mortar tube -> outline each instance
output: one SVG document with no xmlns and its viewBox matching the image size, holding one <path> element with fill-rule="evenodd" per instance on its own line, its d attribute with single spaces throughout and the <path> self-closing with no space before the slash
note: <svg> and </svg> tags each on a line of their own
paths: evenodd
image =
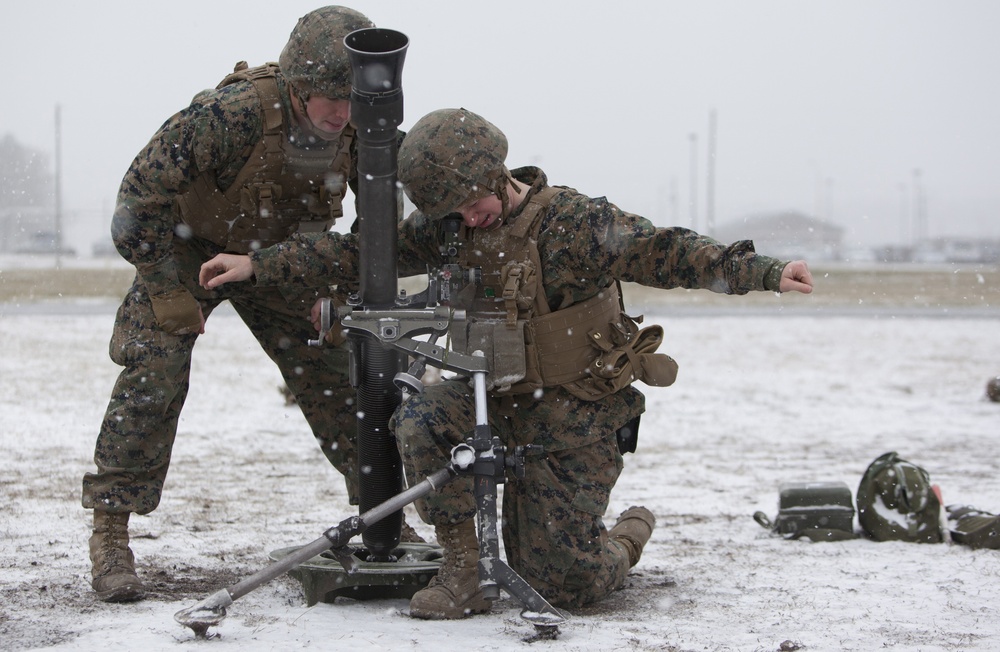
<svg viewBox="0 0 1000 652">
<path fill-rule="evenodd" d="M 394 307 L 397 294 L 397 224 L 400 220 L 397 184 L 397 129 L 403 118 L 401 75 L 408 39 L 403 33 L 387 29 L 369 28 L 353 32 L 344 38 L 352 66 L 351 120 L 356 129 L 358 153 L 358 196 L 360 309 L 385 309 Z M 400 367 L 398 355 L 375 338 L 364 334 L 352 334 L 352 354 L 358 369 L 358 463 L 360 512 L 364 513 L 399 493 L 403 488 L 402 462 L 388 426 L 389 419 L 401 400 L 400 392 L 392 382 Z M 399 544 L 402 518 L 401 510 L 367 529 L 362 537 L 371 561 L 393 561 L 392 552 Z"/>
</svg>

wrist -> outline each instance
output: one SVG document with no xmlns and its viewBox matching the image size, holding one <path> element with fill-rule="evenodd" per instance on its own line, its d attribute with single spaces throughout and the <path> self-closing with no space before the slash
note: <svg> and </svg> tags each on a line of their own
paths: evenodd
<svg viewBox="0 0 1000 652">
<path fill-rule="evenodd" d="M 765 290 L 776 292 L 781 292 L 781 283 L 784 269 L 788 263 L 784 261 L 775 261 L 768 269 L 764 276 L 763 283 Z"/>
</svg>

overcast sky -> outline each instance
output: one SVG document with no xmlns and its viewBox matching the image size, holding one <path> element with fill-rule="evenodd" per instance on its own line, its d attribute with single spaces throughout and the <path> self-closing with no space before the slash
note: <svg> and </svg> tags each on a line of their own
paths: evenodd
<svg viewBox="0 0 1000 652">
<path fill-rule="evenodd" d="M 509 165 L 540 164 L 552 182 L 608 199 L 663 226 L 678 224 L 706 231 L 709 114 L 716 113 L 714 219 L 719 226 L 763 211 L 796 210 L 843 225 L 850 244 L 878 244 L 911 238 L 915 190 L 924 195 L 930 235 L 1000 235 L 1000 3 L 993 0 L 699 0 L 587 1 L 360 0 L 349 5 L 367 14 L 378 26 L 400 30 L 411 38 L 403 74 L 406 128 L 432 109 L 462 106 L 485 116 L 506 132 L 511 142 Z M 242 58 L 254 65 L 275 60 L 299 17 L 321 4 L 296 0 L 173 0 L 169 2 L 6 0 L 0 23 L 0 54 L 6 66 L 0 129 L 27 146 L 53 152 L 55 105 L 61 105 L 63 199 L 68 235 L 78 239 L 77 251 L 89 251 L 92 240 L 105 238 L 118 185 L 129 163 L 163 121 L 186 105 L 195 92 L 215 85 Z"/>
</svg>

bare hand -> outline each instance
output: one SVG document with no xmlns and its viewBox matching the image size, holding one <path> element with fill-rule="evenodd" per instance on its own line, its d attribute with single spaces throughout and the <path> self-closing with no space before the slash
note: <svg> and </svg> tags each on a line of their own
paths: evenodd
<svg viewBox="0 0 1000 652">
<path fill-rule="evenodd" d="M 789 262 L 784 268 L 782 272 L 779 290 L 781 292 L 789 292 L 793 291 L 808 294 L 812 292 L 813 288 L 813 281 L 811 273 L 806 262 L 801 260 Z"/>
<path fill-rule="evenodd" d="M 229 282 L 245 281 L 253 275 L 252 265 L 248 255 L 219 254 L 201 266 L 199 276 L 199 284 L 206 289 L 213 289 Z"/>
<path fill-rule="evenodd" d="M 310 312 L 310 321 L 318 333 L 322 334 L 322 321 L 321 316 L 323 303 L 328 299 L 320 298 L 313 305 Z"/>
</svg>

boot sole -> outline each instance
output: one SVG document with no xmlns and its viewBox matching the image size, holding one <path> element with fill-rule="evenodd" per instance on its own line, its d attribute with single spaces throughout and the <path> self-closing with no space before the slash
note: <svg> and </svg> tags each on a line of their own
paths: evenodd
<svg viewBox="0 0 1000 652">
<path fill-rule="evenodd" d="M 98 599 L 104 602 L 117 603 L 134 602 L 143 599 L 145 595 L 144 587 L 141 585 L 126 585 L 117 587 L 103 591 L 96 591 Z"/>
<path fill-rule="evenodd" d="M 411 609 L 409 615 L 414 618 L 429 620 L 458 620 L 473 615 L 483 614 L 490 612 L 492 604 L 491 603 L 483 607 L 472 608 L 468 607 L 461 610 L 449 611 L 426 611 L 419 609 Z"/>
</svg>

